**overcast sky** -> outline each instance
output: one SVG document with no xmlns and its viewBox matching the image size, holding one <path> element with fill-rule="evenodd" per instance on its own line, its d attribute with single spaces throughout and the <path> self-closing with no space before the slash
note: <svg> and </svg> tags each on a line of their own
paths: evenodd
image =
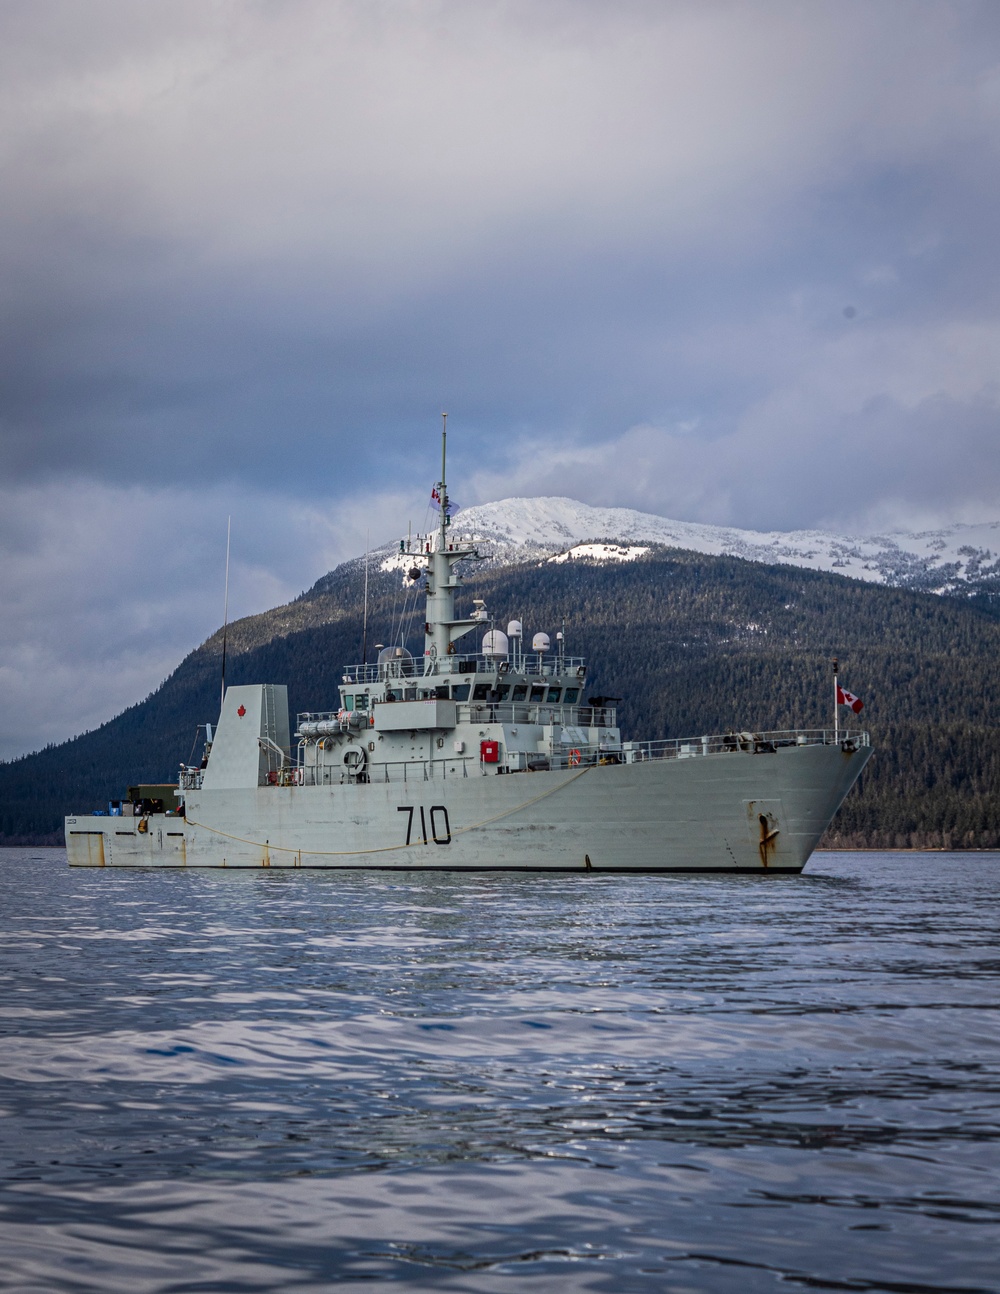
<svg viewBox="0 0 1000 1294">
<path fill-rule="evenodd" d="M 1000 7 L 995 0 L 476 0 L 1 0 L 0 5 L 0 598 L 0 758 L 90 728 L 148 692 L 221 621 L 226 515 L 233 514 L 233 612 L 255 612 L 297 593 L 335 563 L 421 519 L 437 465 L 439 412 L 450 411 L 452 487 L 462 503 L 544 492 L 686 519 L 756 527 L 909 528 L 1000 517 L 1000 289 L 997 248 L 1000 225 Z"/>
</svg>

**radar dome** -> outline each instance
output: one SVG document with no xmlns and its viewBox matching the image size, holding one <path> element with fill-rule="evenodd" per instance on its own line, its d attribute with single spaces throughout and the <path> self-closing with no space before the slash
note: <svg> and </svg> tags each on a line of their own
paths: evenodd
<svg viewBox="0 0 1000 1294">
<path fill-rule="evenodd" d="M 485 657 L 494 658 L 506 658 L 508 654 L 508 636 L 500 630 L 490 630 L 484 636 L 482 642 L 482 653 Z"/>
<path fill-rule="evenodd" d="M 550 639 L 548 633 L 540 632 L 534 635 L 532 642 L 532 650 L 539 653 L 546 653 L 550 648 Z"/>
<path fill-rule="evenodd" d="M 521 637 L 523 632 L 521 621 L 515 619 L 508 622 L 507 627 L 507 635 L 511 637 Z"/>
</svg>

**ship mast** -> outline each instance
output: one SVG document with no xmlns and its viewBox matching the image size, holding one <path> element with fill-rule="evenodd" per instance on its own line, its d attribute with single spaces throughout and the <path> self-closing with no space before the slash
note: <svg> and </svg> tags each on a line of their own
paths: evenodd
<svg viewBox="0 0 1000 1294">
<path fill-rule="evenodd" d="M 438 487 L 440 518 L 437 542 L 428 558 L 425 624 L 425 673 L 439 672 L 434 661 L 454 653 L 454 642 L 486 619 L 486 612 L 480 608 L 470 619 L 455 619 L 455 591 L 461 582 L 452 569 L 459 561 L 476 555 L 474 546 L 448 542 L 449 508 L 446 480 L 446 457 L 447 413 L 442 414 L 442 471 Z"/>
<path fill-rule="evenodd" d="M 440 487 L 440 529 L 439 548 L 442 552 L 445 548 L 446 528 L 448 524 L 448 503 L 446 481 L 446 450 L 447 428 L 447 412 L 442 412 L 442 465 Z"/>
</svg>

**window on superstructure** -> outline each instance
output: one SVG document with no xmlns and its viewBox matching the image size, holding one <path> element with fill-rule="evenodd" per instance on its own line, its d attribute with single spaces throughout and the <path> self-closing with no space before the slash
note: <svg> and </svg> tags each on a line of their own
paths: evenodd
<svg viewBox="0 0 1000 1294">
<path fill-rule="evenodd" d="M 448 699 L 449 695 L 449 691 L 447 683 L 442 685 L 438 685 L 435 690 L 435 694 L 438 699 Z"/>
<path fill-rule="evenodd" d="M 564 695 L 564 703 L 572 705 L 577 704 L 579 696 L 579 688 L 566 688 Z"/>
<path fill-rule="evenodd" d="M 513 687 L 512 702 L 522 701 L 526 698 L 527 692 L 527 684 L 518 684 Z"/>
<path fill-rule="evenodd" d="M 561 689 L 558 687 L 549 687 L 547 695 L 547 703 L 559 703 Z"/>
<path fill-rule="evenodd" d="M 349 711 L 355 709 L 355 699 L 353 694 L 345 694 L 343 700 L 344 708 Z"/>
<path fill-rule="evenodd" d="M 543 701 L 545 695 L 546 689 L 544 685 L 533 685 L 531 689 L 530 698 L 529 698 L 531 702 L 539 702 Z"/>
<path fill-rule="evenodd" d="M 488 699 L 490 689 L 490 685 L 481 683 L 475 685 L 473 693 L 473 700 L 484 700 Z"/>
<path fill-rule="evenodd" d="M 501 701 L 506 700 L 510 692 L 510 684 L 501 684 L 496 688 L 497 698 Z"/>
<path fill-rule="evenodd" d="M 361 711 L 368 709 L 368 694 L 356 694 L 355 699 L 354 709 Z"/>
<path fill-rule="evenodd" d="M 461 702 L 467 701 L 469 697 L 470 684 L 462 684 L 454 685 L 452 691 L 452 696 L 454 700 Z"/>
</svg>

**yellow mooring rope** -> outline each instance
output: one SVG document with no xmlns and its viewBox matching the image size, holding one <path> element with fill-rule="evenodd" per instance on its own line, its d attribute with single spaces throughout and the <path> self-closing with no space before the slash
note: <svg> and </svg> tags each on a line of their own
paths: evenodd
<svg viewBox="0 0 1000 1294">
<path fill-rule="evenodd" d="M 246 839 L 185 817 L 185 822 L 220 837 L 249 845 L 256 849 L 302 855 L 328 857 L 377 854 L 419 847 L 415 843 L 366 849 L 334 851 L 305 850 Z M 593 765 L 581 769 L 563 782 L 520 804 L 475 824 L 453 829 L 452 837 L 472 831 L 517 813 L 543 800 L 589 772 Z"/>
</svg>

